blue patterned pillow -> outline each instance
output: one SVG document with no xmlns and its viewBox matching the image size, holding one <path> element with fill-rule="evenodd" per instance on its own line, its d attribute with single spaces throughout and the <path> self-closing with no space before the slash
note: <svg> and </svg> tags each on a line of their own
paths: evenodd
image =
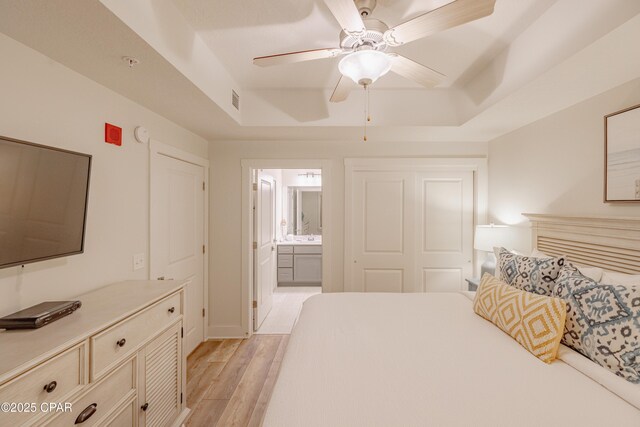
<svg viewBox="0 0 640 427">
<path fill-rule="evenodd" d="M 523 256 L 512 253 L 504 248 L 500 248 L 498 252 L 499 259 L 498 264 L 500 272 L 500 278 L 506 283 L 519 289 L 541 295 L 551 296 L 555 281 L 565 261 L 564 257 L 553 257 L 539 258 Z"/>
<path fill-rule="evenodd" d="M 562 268 L 552 295 L 564 299 L 567 304 L 567 315 L 562 342 L 609 370 L 633 383 L 640 383 L 640 286 L 626 285 L 611 285 L 599 283 L 583 275 L 573 265 L 569 264 Z"/>
</svg>

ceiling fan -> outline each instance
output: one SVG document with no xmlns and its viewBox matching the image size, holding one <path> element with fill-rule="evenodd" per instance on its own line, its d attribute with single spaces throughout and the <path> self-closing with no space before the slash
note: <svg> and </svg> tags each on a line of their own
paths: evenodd
<svg viewBox="0 0 640 427">
<path fill-rule="evenodd" d="M 406 22 L 390 28 L 386 23 L 369 17 L 376 6 L 376 0 L 323 0 L 343 29 L 340 34 L 340 47 L 293 52 L 259 57 L 253 59 L 254 65 L 265 66 L 279 65 L 318 59 L 332 58 L 345 55 L 339 62 L 339 69 L 342 75 L 336 86 L 330 99 L 331 103 L 345 101 L 353 86 L 350 80 L 366 88 L 380 77 L 391 71 L 401 76 L 414 81 L 428 88 L 438 86 L 446 76 L 434 70 L 388 50 L 390 48 L 402 45 L 444 30 L 493 14 L 495 0 L 455 0 L 445 5 L 425 13 Z"/>
</svg>

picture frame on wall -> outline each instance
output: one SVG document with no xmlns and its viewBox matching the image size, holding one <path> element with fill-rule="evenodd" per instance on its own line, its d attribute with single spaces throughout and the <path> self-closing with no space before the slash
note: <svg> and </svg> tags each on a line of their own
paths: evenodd
<svg viewBox="0 0 640 427">
<path fill-rule="evenodd" d="M 604 116 L 605 140 L 605 159 L 604 202 L 640 202 L 640 104 Z"/>
</svg>

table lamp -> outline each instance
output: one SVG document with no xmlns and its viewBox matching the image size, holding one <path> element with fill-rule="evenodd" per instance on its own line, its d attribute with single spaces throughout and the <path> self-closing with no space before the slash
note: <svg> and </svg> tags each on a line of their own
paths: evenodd
<svg viewBox="0 0 640 427">
<path fill-rule="evenodd" d="M 505 247 L 509 248 L 511 244 L 511 240 L 510 236 L 509 227 L 505 225 L 500 225 L 491 224 L 487 225 L 480 225 L 476 226 L 474 240 L 474 249 L 487 252 L 487 255 L 485 260 L 481 267 L 481 278 L 484 273 L 489 273 L 495 276 L 496 260 L 493 249 L 495 247 Z"/>
</svg>

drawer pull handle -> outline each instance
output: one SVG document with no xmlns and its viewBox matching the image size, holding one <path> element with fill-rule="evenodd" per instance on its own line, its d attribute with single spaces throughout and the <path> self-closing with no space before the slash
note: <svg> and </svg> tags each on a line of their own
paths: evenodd
<svg viewBox="0 0 640 427">
<path fill-rule="evenodd" d="M 126 344 L 126 340 L 127 339 L 123 338 L 121 339 L 116 343 L 118 347 L 122 347 Z"/>
<path fill-rule="evenodd" d="M 141 407 L 142 411 L 146 411 L 148 409 L 149 405 L 148 403 L 144 403 Z"/>
<path fill-rule="evenodd" d="M 83 423 L 87 420 L 93 416 L 97 409 L 97 403 L 93 403 L 83 410 L 76 419 L 75 424 L 79 424 Z"/>
<path fill-rule="evenodd" d="M 168 312 L 172 314 L 173 312 L 174 314 L 175 309 L 176 308 L 172 307 L 168 309 Z"/>
<path fill-rule="evenodd" d="M 53 381 L 48 384 L 44 386 L 44 390 L 48 393 L 49 393 L 53 392 L 56 388 L 57 386 L 57 382 L 55 381 Z"/>
</svg>

